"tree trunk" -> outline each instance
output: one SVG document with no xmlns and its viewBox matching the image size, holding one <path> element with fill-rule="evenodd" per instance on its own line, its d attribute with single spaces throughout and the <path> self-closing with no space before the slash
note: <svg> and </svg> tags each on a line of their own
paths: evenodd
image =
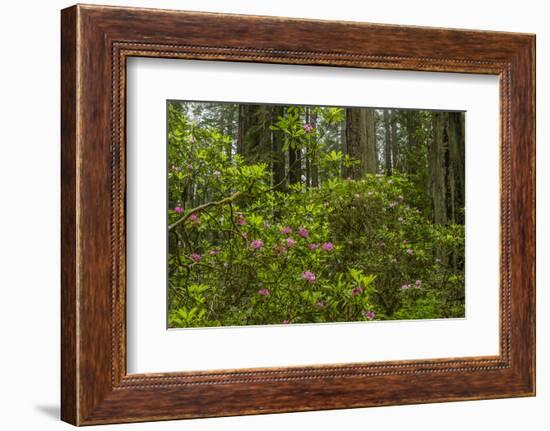
<svg viewBox="0 0 550 431">
<path fill-rule="evenodd" d="M 385 160 L 385 169 L 388 176 L 392 175 L 392 154 L 391 150 L 392 148 L 392 133 L 391 126 L 390 113 L 388 109 L 383 109 L 383 116 L 385 136 L 385 144 L 384 148 Z"/>
<path fill-rule="evenodd" d="M 433 219 L 436 224 L 446 225 L 448 221 L 446 199 L 446 177 L 445 160 L 446 146 L 445 137 L 447 114 L 443 112 L 432 112 L 432 138 L 429 144 L 428 153 L 429 172 L 430 184 L 430 192 L 432 199 Z"/>
<path fill-rule="evenodd" d="M 302 169 L 301 165 L 302 159 L 301 150 L 298 148 L 292 148 L 292 146 L 289 146 L 289 174 L 288 176 L 289 184 L 296 184 L 301 182 Z"/>
<path fill-rule="evenodd" d="M 345 120 L 341 122 L 339 133 L 340 131 L 340 136 L 341 150 L 344 155 L 348 154 L 347 141 L 346 122 L 347 124 L 347 113 L 349 109 L 345 109 L 344 119 Z M 348 168 L 346 167 L 342 164 L 341 169 L 341 175 L 342 177 L 346 177 Z"/>
<path fill-rule="evenodd" d="M 375 130 L 374 111 L 370 109 L 360 108 L 348 108 L 346 111 L 346 148 L 347 154 L 357 162 L 345 170 L 345 175 L 354 179 L 359 179 L 366 173 L 376 173 L 376 145 Z"/>
<path fill-rule="evenodd" d="M 346 140 L 347 154 L 356 162 L 346 170 L 346 176 L 355 179 L 359 179 L 365 171 L 365 161 L 367 150 L 367 125 L 366 110 L 361 108 L 348 108 L 346 114 Z"/>
<path fill-rule="evenodd" d="M 397 131 L 398 115 L 396 111 L 392 109 L 390 118 L 391 126 L 391 142 L 392 164 L 392 170 L 400 171 L 399 156 L 399 145 Z"/>
<path fill-rule="evenodd" d="M 315 151 L 312 153 L 311 162 L 311 187 L 318 187 L 319 183 L 319 178 L 318 155 L 318 143 L 315 147 Z M 317 128 L 317 113 L 313 113 L 311 117 L 311 124 L 313 127 L 316 134 Z"/>
<path fill-rule="evenodd" d="M 284 133 L 280 130 L 272 130 L 272 149 L 271 153 L 272 167 L 272 184 L 276 190 L 282 191 L 286 189 L 285 174 L 285 162 L 286 156 L 283 150 L 284 142 Z M 285 106 L 274 106 L 271 113 L 272 115 L 271 124 L 275 124 L 279 117 L 283 117 L 285 113 Z"/>
<path fill-rule="evenodd" d="M 363 159 L 364 167 L 366 173 L 375 174 L 377 173 L 377 149 L 376 130 L 375 109 L 365 109 L 366 113 L 367 139 L 366 145 L 367 145 L 366 151 L 365 155 Z"/>
<path fill-rule="evenodd" d="M 412 156 L 417 149 L 419 143 L 418 142 L 417 129 L 419 125 L 418 112 L 413 110 L 407 110 L 406 113 L 406 121 L 407 143 L 407 150 L 405 156 L 401 158 L 402 166 L 403 171 L 407 173 L 414 173 L 416 166 L 411 162 Z"/>
<path fill-rule="evenodd" d="M 464 223 L 464 215 L 461 209 L 464 208 L 465 200 L 464 191 L 465 193 L 465 151 L 464 147 L 465 143 L 463 132 L 464 128 L 464 114 L 460 112 L 448 112 L 447 131 L 449 146 L 448 162 L 449 170 L 448 176 L 449 190 L 449 198 L 451 205 L 451 221 L 454 223 Z"/>
<path fill-rule="evenodd" d="M 243 104 L 239 106 L 238 153 L 243 156 L 248 163 L 255 163 L 268 161 L 271 148 L 271 132 L 269 128 L 270 117 L 267 105 Z"/>
<path fill-rule="evenodd" d="M 311 154 L 310 150 L 311 144 L 311 137 L 309 134 L 307 139 L 308 143 L 306 147 L 304 152 L 305 162 L 305 183 L 308 188 L 311 184 Z M 310 124 L 310 107 L 305 107 L 305 124 Z"/>
</svg>

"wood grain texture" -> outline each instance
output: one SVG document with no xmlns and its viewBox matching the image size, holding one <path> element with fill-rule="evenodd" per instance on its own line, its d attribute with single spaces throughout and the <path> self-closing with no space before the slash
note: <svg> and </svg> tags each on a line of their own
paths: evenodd
<svg viewBox="0 0 550 431">
<path fill-rule="evenodd" d="M 535 390 L 535 184 L 534 100 L 535 40 L 533 35 L 245 16 L 78 5 L 62 12 L 62 419 L 75 425 L 356 407 L 533 395 Z M 257 369 L 126 375 L 125 338 L 125 188 L 125 141 L 126 58 L 136 56 L 390 69 L 495 74 L 500 77 L 501 132 L 501 303 L 500 354 L 495 357 L 442 358 L 429 360 Z"/>
</svg>

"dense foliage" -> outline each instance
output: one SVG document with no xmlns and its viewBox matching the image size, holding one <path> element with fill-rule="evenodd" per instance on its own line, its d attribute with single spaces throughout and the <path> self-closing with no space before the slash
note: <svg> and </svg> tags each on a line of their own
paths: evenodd
<svg viewBox="0 0 550 431">
<path fill-rule="evenodd" d="M 464 225 L 456 223 L 433 223 L 422 175 L 396 172 L 392 174 L 365 173 L 358 177 L 343 176 L 342 172 L 360 162 L 338 149 L 338 128 L 344 121 L 343 108 L 315 108 L 316 125 L 306 121 L 304 107 L 288 108 L 270 124 L 270 130 L 281 134 L 284 144 L 281 151 L 299 150 L 305 159 L 299 163 L 315 164 L 318 176 L 313 187 L 311 179 L 290 184 L 287 174 L 279 184 L 273 180 L 272 159 L 259 157 L 255 159 L 235 151 L 235 134 L 219 125 L 232 123 L 234 117 L 229 105 L 218 104 L 197 114 L 182 104 L 172 103 L 168 105 L 169 125 L 168 135 L 169 318 L 169 327 L 218 326 L 398 319 L 462 317 L 464 313 Z"/>
</svg>

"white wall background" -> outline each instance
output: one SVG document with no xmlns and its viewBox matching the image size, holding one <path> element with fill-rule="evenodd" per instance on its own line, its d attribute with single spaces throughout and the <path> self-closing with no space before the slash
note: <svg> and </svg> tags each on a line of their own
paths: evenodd
<svg viewBox="0 0 550 431">
<path fill-rule="evenodd" d="M 57 419 L 59 407 L 59 176 L 59 10 L 72 3 L 59 0 L 39 0 L 3 2 L 0 17 L 2 60 L 0 71 L 0 309 L 1 346 L 0 361 L 0 428 L 10 430 L 37 429 L 41 431 L 71 429 Z M 487 429 L 510 430 L 546 430 L 550 421 L 550 320 L 546 311 L 550 306 L 550 297 L 544 291 L 550 275 L 544 264 L 550 256 L 550 229 L 544 220 L 550 218 L 550 171 L 542 168 L 550 163 L 550 152 L 544 144 L 549 139 L 550 127 L 544 120 L 550 116 L 550 30 L 545 2 L 536 0 L 496 1 L 463 0 L 452 3 L 428 0 L 389 0 L 376 2 L 301 0 L 239 0 L 151 0 L 105 1 L 100 3 L 136 6 L 388 23 L 528 32 L 537 33 L 538 191 L 538 320 L 538 397 L 530 398 L 272 415 L 98 427 L 94 429 L 174 430 L 377 429 L 392 430 L 403 428 L 412 431 Z"/>
</svg>

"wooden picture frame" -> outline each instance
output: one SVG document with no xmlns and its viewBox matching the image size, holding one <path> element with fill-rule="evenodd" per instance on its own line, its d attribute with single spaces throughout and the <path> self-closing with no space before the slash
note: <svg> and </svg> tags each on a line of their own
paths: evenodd
<svg viewBox="0 0 550 431">
<path fill-rule="evenodd" d="M 64 421 L 78 425 L 283 412 L 527 396 L 535 395 L 535 35 L 247 16 L 79 5 L 62 10 L 61 46 L 62 168 L 62 237 L 61 416 Z M 133 56 L 333 66 L 398 70 L 455 72 L 499 75 L 500 81 L 501 212 L 500 289 L 500 355 L 492 357 L 472 357 L 335 365 L 148 374 L 126 374 L 125 271 L 125 60 Z"/>
</svg>

